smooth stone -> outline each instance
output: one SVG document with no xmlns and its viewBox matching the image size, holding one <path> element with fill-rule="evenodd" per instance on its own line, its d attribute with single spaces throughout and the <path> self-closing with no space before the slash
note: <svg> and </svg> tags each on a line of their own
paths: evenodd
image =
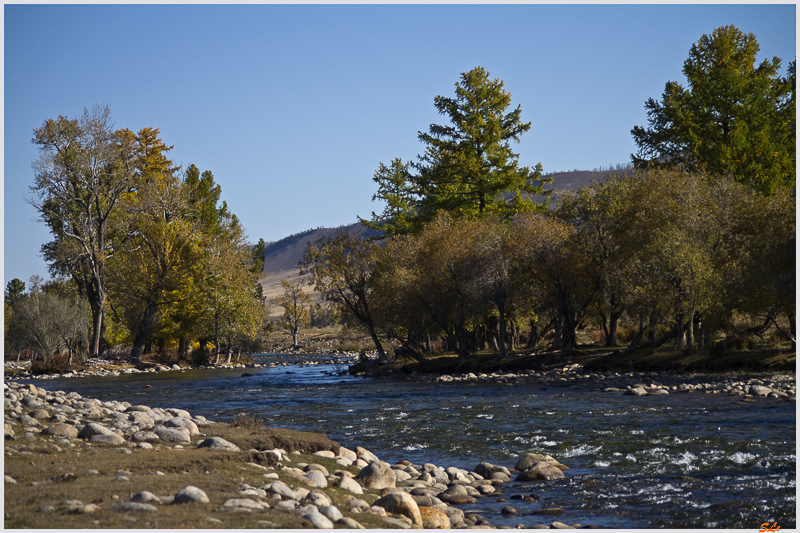
<svg viewBox="0 0 800 533">
<path fill-rule="evenodd" d="M 206 447 L 212 450 L 229 451 L 236 452 L 240 451 L 240 448 L 234 444 L 220 437 L 211 437 L 200 442 L 197 446 L 199 448 L 204 448 Z"/>
<path fill-rule="evenodd" d="M 364 488 L 381 489 L 391 487 L 396 487 L 396 476 L 394 471 L 389 464 L 381 461 L 373 461 L 356 475 L 355 478 Z"/>
<path fill-rule="evenodd" d="M 310 503 L 318 507 L 322 507 L 331 505 L 331 501 L 329 497 L 323 492 L 317 490 L 313 490 L 302 500 L 305 502 Z"/>
<path fill-rule="evenodd" d="M 117 446 L 122 444 L 126 441 L 124 438 L 114 433 L 103 435 L 96 435 L 90 438 L 89 442 L 96 444 L 99 444 L 111 446 Z"/>
<path fill-rule="evenodd" d="M 519 473 L 515 481 L 536 481 L 541 480 L 546 481 L 565 477 L 562 471 L 553 464 L 546 461 L 541 461 L 536 463 L 528 469 Z"/>
<path fill-rule="evenodd" d="M 335 523 L 343 517 L 342 513 L 336 506 L 332 505 L 328 505 L 319 507 L 319 512 L 330 520 Z"/>
<path fill-rule="evenodd" d="M 446 513 L 439 509 L 428 506 L 420 506 L 419 509 L 422 520 L 422 529 L 451 529 L 451 524 L 450 519 Z"/>
<path fill-rule="evenodd" d="M 325 476 L 321 471 L 317 470 L 312 470 L 304 475 L 305 480 L 313 486 L 320 488 L 327 488 L 327 480 Z"/>
<path fill-rule="evenodd" d="M 349 517 L 344 517 L 336 521 L 336 524 L 342 525 L 346 528 L 353 529 L 365 529 L 365 527 L 355 520 Z"/>
<path fill-rule="evenodd" d="M 47 435 L 58 436 L 62 437 L 73 438 L 78 436 L 78 429 L 74 426 L 69 424 L 63 423 L 58 423 L 43 430 L 41 434 Z"/>
<path fill-rule="evenodd" d="M 259 510 L 264 509 L 266 504 L 264 503 L 246 498 L 233 498 L 225 501 L 223 506 L 227 508 L 233 508 L 244 509 Z"/>
<path fill-rule="evenodd" d="M 89 439 L 97 435 L 116 435 L 113 431 L 106 427 L 98 423 L 92 422 L 87 424 L 82 428 L 78 434 L 78 438 Z"/>
<path fill-rule="evenodd" d="M 163 442 L 176 443 L 190 443 L 191 441 L 189 434 L 179 429 L 161 426 L 159 426 L 153 431 Z"/>
<path fill-rule="evenodd" d="M 183 488 L 175 494 L 174 503 L 198 502 L 201 503 L 209 503 L 209 499 L 205 492 L 198 488 L 190 485 Z"/>
<path fill-rule="evenodd" d="M 388 494 L 380 498 L 373 503 L 373 506 L 383 507 L 388 513 L 399 514 L 408 517 L 414 526 L 423 527 L 423 523 L 419 508 L 416 502 L 410 494 L 402 491 L 396 491 Z"/>
<path fill-rule="evenodd" d="M 332 521 L 319 512 L 314 512 L 301 515 L 303 518 L 309 520 L 312 524 L 314 528 L 319 529 L 334 529 L 334 525 Z"/>
<path fill-rule="evenodd" d="M 347 476 L 343 476 L 338 483 L 339 487 L 355 494 L 363 494 L 363 490 L 361 486 L 354 478 Z"/>
<path fill-rule="evenodd" d="M 157 512 L 157 507 L 146 503 L 130 502 L 125 502 L 114 506 L 111 510 L 118 511 L 129 511 L 152 512 Z"/>
</svg>

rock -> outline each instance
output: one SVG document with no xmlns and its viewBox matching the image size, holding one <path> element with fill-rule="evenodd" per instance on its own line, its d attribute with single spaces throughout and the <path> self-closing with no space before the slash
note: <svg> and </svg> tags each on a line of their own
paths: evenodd
<svg viewBox="0 0 800 533">
<path fill-rule="evenodd" d="M 338 483 L 339 487 L 350 492 L 357 494 L 363 494 L 363 490 L 360 484 L 351 477 L 347 476 L 343 476 Z"/>
<path fill-rule="evenodd" d="M 339 456 L 354 462 L 358 459 L 358 457 L 356 453 L 344 447 L 340 446 L 339 451 Z"/>
<path fill-rule="evenodd" d="M 391 487 L 396 487 L 396 476 L 394 471 L 389 464 L 381 461 L 374 461 L 361 470 L 354 478 L 365 488 L 380 489 Z"/>
<path fill-rule="evenodd" d="M 342 525 L 346 528 L 355 529 L 365 529 L 363 525 L 353 519 L 349 517 L 344 517 L 336 521 L 336 524 Z"/>
<path fill-rule="evenodd" d="M 84 439 L 90 439 L 97 435 L 116 435 L 113 431 L 98 423 L 91 422 L 87 424 L 82 428 L 78 434 L 78 437 Z"/>
<path fill-rule="evenodd" d="M 77 437 L 79 432 L 75 426 L 68 424 L 63 423 L 59 423 L 44 429 L 41 434 L 56 436 L 71 438 Z"/>
<path fill-rule="evenodd" d="M 506 515 L 517 515 L 519 511 L 515 508 L 511 506 L 506 506 L 501 509 L 501 514 Z"/>
<path fill-rule="evenodd" d="M 419 509 L 422 521 L 422 525 L 423 529 L 451 529 L 451 523 L 447 514 L 441 510 L 433 507 L 425 506 L 420 506 Z"/>
<path fill-rule="evenodd" d="M 302 501 L 310 503 L 318 507 L 322 507 L 326 506 L 331 505 L 331 501 L 329 497 L 323 492 L 316 490 L 312 490 Z"/>
<path fill-rule="evenodd" d="M 643 395 L 647 395 L 647 391 L 644 388 L 638 387 L 634 388 L 628 389 L 622 394 L 625 395 L 637 395 L 635 396 Z"/>
<path fill-rule="evenodd" d="M 160 426 L 153 431 L 161 441 L 173 443 L 190 443 L 191 439 L 188 433 L 175 428 Z"/>
<path fill-rule="evenodd" d="M 209 499 L 205 492 L 198 488 L 190 485 L 183 488 L 175 494 L 174 503 L 198 502 L 201 503 L 209 503 Z"/>
<path fill-rule="evenodd" d="M 283 498 L 286 498 L 292 500 L 296 500 L 297 496 L 294 490 L 292 489 L 282 481 L 274 481 L 268 485 L 261 487 L 268 492 L 279 495 Z"/>
<path fill-rule="evenodd" d="M 240 448 L 234 444 L 220 437 L 211 437 L 200 442 L 197 446 L 198 448 L 202 448 L 206 447 L 212 450 L 227 451 L 231 451 L 236 452 L 240 451 Z"/>
<path fill-rule="evenodd" d="M 422 519 L 418 505 L 410 494 L 402 491 L 397 491 L 386 495 L 374 502 L 373 506 L 383 507 L 388 513 L 399 514 L 408 517 L 414 526 L 423 527 Z"/>
<path fill-rule="evenodd" d="M 772 391 L 769 387 L 758 385 L 752 385 L 749 389 L 749 394 L 756 396 L 765 396 L 769 395 Z"/>
<path fill-rule="evenodd" d="M 317 470 L 312 470 L 305 474 L 304 479 L 312 486 L 320 488 L 327 488 L 327 480 L 325 476 L 321 471 Z"/>
<path fill-rule="evenodd" d="M 200 434 L 199 430 L 196 424 L 191 421 L 189 417 L 176 416 L 164 422 L 164 427 L 171 428 L 180 428 L 188 430 L 190 436 L 194 436 Z"/>
<path fill-rule="evenodd" d="M 124 443 L 125 439 L 116 433 L 112 433 L 107 435 L 96 435 L 90 438 L 89 442 L 96 444 L 111 446 L 118 446 Z"/>
<path fill-rule="evenodd" d="M 357 458 L 361 458 L 369 464 L 370 462 L 380 461 L 373 453 L 359 446 L 357 446 L 355 451 Z"/>
<path fill-rule="evenodd" d="M 224 507 L 229 508 L 243 509 L 260 510 L 268 507 L 269 506 L 265 503 L 253 500 L 246 498 L 233 498 L 225 501 L 223 505 Z"/>
<path fill-rule="evenodd" d="M 319 529 L 334 529 L 333 523 L 326 517 L 322 514 L 318 512 L 313 512 L 302 515 L 303 518 L 309 520 L 312 524 L 314 528 Z"/>
<path fill-rule="evenodd" d="M 4 483 L 7 484 L 15 484 L 17 483 L 16 480 L 11 477 L 12 476 L 5 475 L 4 478 Z"/>
<path fill-rule="evenodd" d="M 515 470 L 522 471 L 529 469 L 535 464 L 541 461 L 544 461 L 552 464 L 562 470 L 566 470 L 570 469 L 549 455 L 529 453 L 521 457 L 518 461 L 515 467 Z"/>
<path fill-rule="evenodd" d="M 130 502 L 126 502 L 113 506 L 112 508 L 113 511 L 123 511 L 146 512 L 157 512 L 157 507 L 146 503 Z"/>
<path fill-rule="evenodd" d="M 137 431 L 129 437 L 131 442 L 140 443 L 149 443 L 160 442 L 161 440 L 157 434 L 151 431 Z"/>
<path fill-rule="evenodd" d="M 527 481 L 546 480 L 544 481 L 565 477 L 562 471 L 553 464 L 546 461 L 541 461 L 536 463 L 526 470 L 519 473 L 515 481 Z"/>
<path fill-rule="evenodd" d="M 336 455 L 335 453 L 329 450 L 322 450 L 314 453 L 315 454 L 312 455 L 326 458 L 333 459 L 337 456 Z"/>
<path fill-rule="evenodd" d="M 506 467 L 502 466 L 494 465 L 489 463 L 483 462 L 476 466 L 474 470 L 476 473 L 487 479 L 491 479 L 493 474 L 496 472 L 501 472 L 505 474 L 510 477 L 511 473 Z"/>
<path fill-rule="evenodd" d="M 344 517 L 343 516 L 340 510 L 335 506 L 329 505 L 319 507 L 319 512 L 330 520 L 335 523 Z"/>
<path fill-rule="evenodd" d="M 550 528 L 553 529 L 574 529 L 573 527 L 566 524 L 562 522 L 556 521 L 555 521 L 551 524 Z"/>
<path fill-rule="evenodd" d="M 131 498 L 131 502 L 145 503 L 152 502 L 160 502 L 159 498 L 152 493 L 148 491 L 140 491 Z"/>
</svg>

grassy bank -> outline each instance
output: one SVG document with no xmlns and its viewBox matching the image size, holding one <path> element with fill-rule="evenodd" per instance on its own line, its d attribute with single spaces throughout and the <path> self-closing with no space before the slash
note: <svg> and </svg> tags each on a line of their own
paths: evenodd
<svg viewBox="0 0 800 533">
<path fill-rule="evenodd" d="M 257 511 L 229 510 L 222 506 L 227 499 L 241 498 L 240 487 L 244 483 L 257 487 L 273 481 L 262 476 L 271 471 L 291 487 L 311 487 L 269 465 L 258 455 L 247 451 L 235 452 L 212 451 L 188 445 L 183 449 L 160 445 L 150 450 L 126 447 L 106 447 L 87 444 L 75 438 L 75 448 L 61 449 L 52 437 L 41 436 L 31 439 L 6 440 L 5 475 L 15 479 L 15 484 L 5 483 L 4 514 L 6 528 L 224 528 L 288 528 L 311 527 L 311 523 L 292 512 L 273 508 Z M 339 444 L 322 435 L 279 429 L 267 429 L 254 424 L 249 427 L 236 427 L 229 424 L 218 423 L 202 429 L 207 437 L 218 436 L 236 444 L 243 450 L 279 447 L 291 453 L 293 463 L 316 463 L 326 467 L 332 473 L 343 469 L 357 474 L 358 467 L 343 467 L 332 460 L 310 454 L 323 448 L 338 452 Z M 210 503 L 156 504 L 157 512 L 114 511 L 114 506 L 131 500 L 132 495 L 146 490 L 160 497 L 173 495 L 188 484 L 200 488 L 208 495 Z M 366 513 L 355 514 L 346 511 L 345 503 L 353 494 L 330 486 L 322 490 L 342 512 L 369 528 L 391 527 L 379 517 Z M 70 512 L 61 504 L 69 500 L 78 500 L 84 504 L 96 504 L 96 511 L 89 513 Z M 365 495 L 357 496 L 372 504 L 379 496 L 376 491 L 365 489 Z"/>
</svg>

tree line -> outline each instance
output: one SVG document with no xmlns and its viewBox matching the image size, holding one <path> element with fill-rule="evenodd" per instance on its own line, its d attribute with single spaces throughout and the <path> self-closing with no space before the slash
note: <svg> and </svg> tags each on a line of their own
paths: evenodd
<svg viewBox="0 0 800 533">
<path fill-rule="evenodd" d="M 648 126 L 631 130 L 639 151 L 631 157 L 636 169 L 554 198 L 538 164 L 533 170 L 520 166 L 510 144 L 531 126 L 521 121 L 519 106 L 509 112 L 510 94 L 480 66 L 460 76 L 455 98 L 435 97 L 435 107 L 450 120 L 418 135 L 426 150 L 414 161 L 380 164 L 374 178 L 379 188 L 373 199 L 385 201 L 385 210 L 362 223 L 384 233 L 381 242 L 341 233 L 308 245 L 299 269 L 321 295 L 368 331 L 381 358 L 386 358 L 385 340 L 401 345 L 404 352 L 420 359 L 435 338 L 462 357 L 491 343 L 503 356 L 516 343 L 523 323 L 530 331 L 527 341 L 533 347 L 548 333 L 551 349 L 575 348 L 577 328 L 591 320 L 602 329 L 607 347 L 618 344 L 617 329 L 622 318 L 636 325 L 630 348 L 644 344 L 654 347 L 671 340 L 688 351 L 707 348 L 737 314 L 761 318 L 757 333 L 774 326 L 795 346 L 795 62 L 782 78 L 778 57 L 754 64 L 759 48 L 754 36 L 727 25 L 699 39 L 683 66 L 690 86 L 667 82 L 662 101 L 647 100 Z"/>
<path fill-rule="evenodd" d="M 78 118 L 48 119 L 34 131 L 33 141 L 40 153 L 33 165 L 34 181 L 28 198 L 54 237 L 41 248 L 53 280 L 26 293 L 24 283 L 13 279 L 7 288 L 12 295 L 6 309 L 6 350 L 29 350 L 45 362 L 63 350 L 66 342 L 40 342 L 33 339 L 48 320 L 64 315 L 54 305 L 73 306 L 76 324 L 81 313 L 88 318 L 88 326 L 79 328 L 72 352 L 99 358 L 111 345 L 130 346 L 130 358 L 139 363 L 150 346 L 171 349 L 186 357 L 194 345 L 200 354 L 210 343 L 218 361 L 224 345 L 229 361 L 234 347 L 248 349 L 265 321 L 264 302 L 257 279 L 263 264 L 263 239 L 252 251 L 239 220 L 220 199 L 221 189 L 210 170 L 202 171 L 192 164 L 183 171 L 167 157 L 172 147 L 164 143 L 157 128 L 145 128 L 136 133 L 128 129 L 114 129 L 109 107 L 95 106 Z"/>
</svg>

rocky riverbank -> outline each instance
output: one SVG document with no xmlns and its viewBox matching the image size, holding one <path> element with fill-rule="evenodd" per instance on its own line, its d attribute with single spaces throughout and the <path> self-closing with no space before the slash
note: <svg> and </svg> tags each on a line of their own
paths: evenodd
<svg viewBox="0 0 800 533">
<path fill-rule="evenodd" d="M 379 377 L 442 384 L 467 385 L 481 383 L 494 383 L 510 386 L 524 384 L 598 391 L 638 396 L 647 395 L 665 395 L 679 393 L 725 394 L 746 399 L 761 397 L 796 401 L 796 378 L 795 374 L 757 373 L 740 373 L 712 374 L 665 372 L 585 372 L 581 364 L 569 364 L 548 369 L 483 373 L 438 374 L 413 372 L 408 374 L 397 368 L 375 366 L 364 372 L 358 372 L 356 376 Z"/>
<path fill-rule="evenodd" d="M 5 441 L 5 527 L 19 527 L 185 527 L 444 528 L 491 528 L 491 517 L 463 511 L 458 507 L 488 498 L 509 504 L 501 508 L 503 516 L 519 516 L 518 528 L 574 528 L 582 525 L 541 520 L 563 512 L 546 506 L 533 491 L 546 491 L 548 482 L 562 477 L 568 468 L 550 456 L 526 453 L 513 467 L 480 463 L 472 470 L 403 461 L 390 466 L 365 448 L 347 449 L 321 435 L 263 428 L 257 425 L 216 423 L 181 409 L 154 408 L 117 401 L 100 401 L 61 391 L 48 391 L 33 384 L 4 383 Z M 515 491 L 525 486 L 523 493 L 509 494 L 512 480 Z"/>
</svg>

